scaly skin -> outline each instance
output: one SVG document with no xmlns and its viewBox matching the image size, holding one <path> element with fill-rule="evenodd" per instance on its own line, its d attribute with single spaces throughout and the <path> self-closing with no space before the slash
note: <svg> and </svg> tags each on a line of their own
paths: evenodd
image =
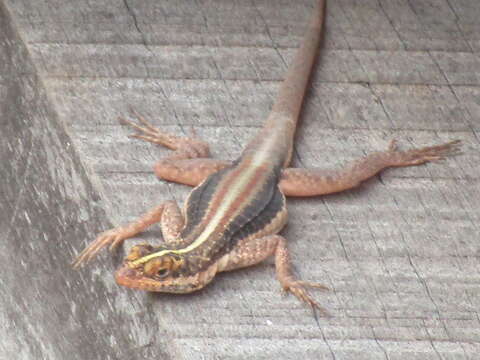
<svg viewBox="0 0 480 360">
<path fill-rule="evenodd" d="M 425 148 L 399 151 L 393 141 L 387 151 L 373 153 L 340 170 L 330 171 L 286 168 L 290 162 L 296 125 L 321 34 L 325 1 L 319 1 L 313 13 L 304 41 L 288 71 L 272 110 L 263 127 L 247 146 L 237 161 L 229 162 L 209 158 L 209 145 L 199 139 L 178 137 L 161 131 L 137 114 L 138 123 L 121 120 L 138 131 L 133 137 L 175 150 L 171 155 L 156 164 L 155 173 L 159 178 L 195 186 L 185 203 L 183 213 L 174 202 L 167 202 L 150 211 L 131 224 L 110 230 L 102 234 L 82 252 L 74 263 L 76 267 L 88 261 L 107 245 L 113 249 L 126 239 L 135 236 L 157 221 L 161 223 L 164 243 L 157 247 L 146 244 L 134 246 L 115 276 L 117 283 L 127 287 L 156 292 L 187 293 L 200 289 L 209 283 L 217 273 L 254 265 L 273 255 L 275 259 L 277 277 L 283 289 L 294 294 L 301 301 L 315 308 L 321 308 L 307 291 L 307 287 L 326 288 L 325 286 L 296 279 L 292 273 L 286 239 L 277 234 L 287 222 L 286 196 L 313 196 L 337 192 L 352 188 L 386 168 L 418 165 L 457 153 L 458 141 Z"/>
</svg>

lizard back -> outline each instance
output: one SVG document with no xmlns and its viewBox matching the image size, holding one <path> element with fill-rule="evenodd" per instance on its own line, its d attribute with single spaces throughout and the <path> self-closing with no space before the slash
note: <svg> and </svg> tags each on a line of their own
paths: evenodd
<svg viewBox="0 0 480 360">
<path fill-rule="evenodd" d="M 324 1 L 320 0 L 316 5 L 302 44 L 289 68 L 271 112 L 259 134 L 251 140 L 239 158 L 231 166 L 213 174 L 191 192 L 185 203 L 186 224 L 181 234 L 182 242 L 188 245 L 182 249 L 183 253 L 196 259 L 183 269 L 189 273 L 194 273 L 208 266 L 213 261 L 230 250 L 239 239 L 239 233 L 247 236 L 249 231 L 255 231 L 256 226 L 254 220 L 262 213 L 266 216 L 265 221 L 269 222 L 281 212 L 286 214 L 284 197 L 278 188 L 278 181 L 282 167 L 289 163 L 291 155 L 296 124 L 300 111 L 321 36 L 324 11 Z"/>
</svg>

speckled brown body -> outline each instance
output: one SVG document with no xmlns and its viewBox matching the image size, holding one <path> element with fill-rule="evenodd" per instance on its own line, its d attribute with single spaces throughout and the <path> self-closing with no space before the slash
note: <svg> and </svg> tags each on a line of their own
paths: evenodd
<svg viewBox="0 0 480 360">
<path fill-rule="evenodd" d="M 166 247 L 152 249 L 147 256 L 139 256 L 133 260 L 127 260 L 122 268 L 117 271 L 116 279 L 119 284 L 145 290 L 167 292 L 190 292 L 207 284 L 217 272 L 230 270 L 255 264 L 274 253 L 279 241 L 276 237 L 269 237 L 279 232 L 287 221 L 287 214 L 285 197 L 278 187 L 282 168 L 290 162 L 296 124 L 320 38 L 324 7 L 323 1 L 319 1 L 309 26 L 305 40 L 287 74 L 278 98 L 262 130 L 246 147 L 239 159 L 231 164 L 225 163 L 210 174 L 191 192 L 184 205 L 185 219 L 181 230 L 176 238 L 176 243 L 167 242 Z M 176 167 L 177 160 L 188 158 L 204 157 L 207 152 L 202 145 L 190 143 L 156 166 L 156 173 L 164 178 L 185 177 L 185 172 Z M 182 265 L 165 279 L 155 274 L 146 276 L 145 269 L 148 263 L 176 254 L 181 257 Z M 199 176 L 188 176 L 188 183 L 193 177 L 198 181 Z M 158 270 L 165 265 L 158 263 Z M 163 146 L 166 139 L 161 139 Z"/>
<path fill-rule="evenodd" d="M 122 120 L 139 131 L 134 137 L 176 150 L 171 155 L 157 163 L 154 171 L 160 178 L 194 186 L 181 211 L 174 202 L 167 202 L 151 210 L 132 223 L 103 233 L 79 255 L 74 265 L 77 266 L 89 260 L 108 244 L 112 248 L 157 222 L 161 224 L 164 243 L 157 247 L 146 244 L 134 246 L 115 276 L 117 283 L 123 286 L 149 291 L 177 293 L 187 293 L 200 289 L 209 283 L 218 272 L 232 270 L 256 264 L 273 255 L 278 279 L 284 289 L 311 306 L 320 307 L 306 291 L 306 287 L 325 288 L 321 285 L 298 280 L 292 274 L 286 239 L 277 234 L 287 222 L 286 196 L 314 196 L 342 191 L 356 186 L 385 168 L 416 165 L 442 158 L 455 153 L 457 142 L 406 151 L 397 150 L 393 141 L 388 150 L 371 154 L 340 170 L 331 171 L 287 168 L 290 162 L 296 125 L 321 34 L 324 11 L 324 1 L 320 0 L 315 8 L 304 40 L 282 83 L 278 97 L 263 127 L 247 146 L 237 161 L 229 162 L 209 158 L 209 145 L 196 138 L 177 137 L 157 129 L 138 115 L 139 123 Z"/>
</svg>

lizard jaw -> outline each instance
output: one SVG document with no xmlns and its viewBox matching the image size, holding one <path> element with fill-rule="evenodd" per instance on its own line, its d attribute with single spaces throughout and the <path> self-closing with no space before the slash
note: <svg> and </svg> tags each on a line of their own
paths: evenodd
<svg viewBox="0 0 480 360">
<path fill-rule="evenodd" d="M 141 274 L 135 269 L 133 269 L 128 266 L 123 266 L 115 272 L 115 280 L 119 285 L 134 289 L 154 292 L 159 291 L 160 287 L 159 281 L 146 277 Z"/>
<path fill-rule="evenodd" d="M 216 263 L 204 271 L 190 276 L 184 276 L 172 277 L 164 279 L 157 279 L 144 275 L 141 270 L 131 267 L 127 261 L 115 273 L 115 280 L 119 285 L 134 289 L 142 290 L 152 292 L 177 293 L 177 294 L 193 292 L 202 288 L 208 284 L 213 278 L 217 271 Z"/>
</svg>

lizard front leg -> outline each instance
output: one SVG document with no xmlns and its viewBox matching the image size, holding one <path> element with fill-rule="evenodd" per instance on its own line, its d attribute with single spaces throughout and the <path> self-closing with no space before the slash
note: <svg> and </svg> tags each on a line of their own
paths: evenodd
<svg viewBox="0 0 480 360">
<path fill-rule="evenodd" d="M 81 252 L 72 264 L 75 269 L 84 263 L 89 261 L 102 249 L 108 246 L 113 250 L 124 241 L 142 232 L 150 226 L 160 221 L 164 240 L 168 243 L 172 243 L 178 240 L 178 235 L 183 225 L 183 218 L 177 204 L 173 201 L 168 201 L 152 209 L 138 218 L 138 219 L 126 225 L 114 228 L 106 231 L 102 233 Z"/>
<path fill-rule="evenodd" d="M 286 239 L 279 235 L 269 235 L 269 236 L 258 238 L 248 238 L 239 242 L 231 252 L 219 260 L 219 266 L 218 271 L 228 271 L 250 266 L 261 262 L 271 255 L 275 255 L 275 264 L 277 277 L 282 287 L 285 291 L 293 294 L 301 301 L 315 308 L 325 311 L 311 296 L 305 288 L 312 287 L 323 289 L 329 289 L 321 284 L 299 280 L 292 273 L 289 253 Z"/>
<path fill-rule="evenodd" d="M 460 141 L 454 141 L 447 143 L 441 145 L 401 151 L 397 149 L 395 141 L 392 141 L 387 151 L 373 153 L 348 165 L 344 169 L 334 170 L 288 168 L 283 170 L 279 186 L 282 192 L 287 196 L 313 196 L 334 193 L 353 188 L 385 169 L 391 167 L 403 167 L 424 164 L 424 163 L 442 159 L 446 157 L 458 154 Z"/>
<path fill-rule="evenodd" d="M 205 178 L 227 166 L 231 165 L 231 162 L 213 159 L 210 156 L 209 145 L 196 137 L 180 137 L 166 133 L 155 127 L 134 111 L 139 123 L 132 122 L 124 119 L 120 119 L 122 123 L 126 124 L 136 129 L 138 133 L 129 136 L 136 138 L 172 149 L 174 152 L 165 158 L 157 162 L 154 169 L 155 173 L 159 178 L 191 186 L 198 186 Z"/>
</svg>

